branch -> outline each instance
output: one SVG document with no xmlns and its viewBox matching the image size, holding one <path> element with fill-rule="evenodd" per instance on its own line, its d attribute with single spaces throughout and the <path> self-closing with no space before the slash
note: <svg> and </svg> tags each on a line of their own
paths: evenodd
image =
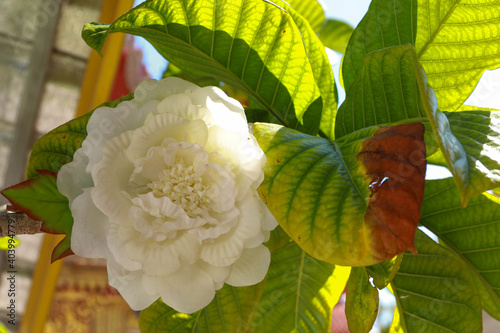
<svg viewBox="0 0 500 333">
<path fill-rule="evenodd" d="M 0 212 L 0 237 L 20 235 L 21 234 L 33 234 L 42 233 L 41 229 L 43 222 L 34 220 L 30 218 L 24 213 L 12 213 Z"/>
</svg>

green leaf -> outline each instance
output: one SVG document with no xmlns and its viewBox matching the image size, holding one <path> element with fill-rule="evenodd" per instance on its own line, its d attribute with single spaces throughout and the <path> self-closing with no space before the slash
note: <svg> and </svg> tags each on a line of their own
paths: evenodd
<svg viewBox="0 0 500 333">
<path fill-rule="evenodd" d="M 159 332 L 223 332 L 246 333 L 253 313 L 257 305 L 258 299 L 262 293 L 263 283 L 254 286 L 237 288 L 232 286 L 226 285 L 220 290 L 216 292 L 215 298 L 207 307 L 193 314 L 184 314 L 178 312 L 167 305 L 160 299 L 141 312 L 139 319 L 139 325 L 141 332 L 146 332 L 150 333 Z"/>
<path fill-rule="evenodd" d="M 474 280 L 466 265 L 454 254 L 449 250 L 439 245 L 419 231 L 415 236 L 415 244 L 418 251 L 418 255 L 404 253 L 400 268 L 391 283 L 392 290 L 396 298 L 400 321 L 398 326 L 402 326 L 405 332 L 445 332 L 476 333 L 482 331 L 482 321 L 481 306 Z"/>
<path fill-rule="evenodd" d="M 478 1 L 460 0 L 420 0 L 418 8 L 417 33 L 415 43 L 418 58 L 427 73 L 428 79 L 436 94 L 441 110 L 454 111 L 462 105 L 475 88 L 484 71 L 500 67 L 500 31 L 497 24 L 500 19 L 500 1 L 482 0 Z"/>
<path fill-rule="evenodd" d="M 427 73 L 430 86 L 434 89 L 441 110 L 457 111 L 473 91 L 484 71 L 500 67 L 500 32 L 497 27 L 500 16 L 500 1 L 483 0 L 474 2 L 466 0 L 406 0 L 374 0 L 367 13 L 356 29 L 348 47 L 343 65 L 343 76 L 346 89 L 350 87 L 359 73 L 364 55 L 382 48 L 410 43 L 415 47 L 418 59 Z"/>
<path fill-rule="evenodd" d="M 366 271 L 373 279 L 373 284 L 379 289 L 384 289 L 389 283 L 391 281 L 398 270 L 402 259 L 402 255 L 399 255 L 389 260 L 387 260 L 375 265 L 365 267 Z"/>
<path fill-rule="evenodd" d="M 326 23 L 319 32 L 319 37 L 323 44 L 327 47 L 341 53 L 345 53 L 349 40 L 354 30 L 355 29 L 345 22 L 331 19 L 328 19 Z"/>
<path fill-rule="evenodd" d="M 255 123 L 253 133 L 268 158 L 264 167 L 265 179 L 258 191 L 262 198 L 285 231 L 311 256 L 335 264 L 347 266 L 363 266 L 375 264 L 391 258 L 407 249 L 413 249 L 413 234 L 418 224 L 419 202 L 423 196 L 423 190 L 425 169 L 423 137 L 424 127 L 418 123 L 382 128 L 373 127 L 351 133 L 336 141 L 311 136 L 275 125 Z M 421 160 L 414 159 L 418 151 Z M 406 155 L 412 154 L 412 160 Z"/>
<path fill-rule="evenodd" d="M 451 130 L 464 147 L 467 159 L 469 174 L 469 183 L 465 195 L 467 200 L 477 195 L 500 186 L 500 154 L 497 153 L 500 151 L 500 111 L 484 111 L 478 110 L 476 111 L 448 112 L 444 112 L 449 121 Z M 441 153 L 432 155 L 428 160 L 429 163 L 446 166 L 446 162 Z"/>
<path fill-rule="evenodd" d="M 213 77 L 245 92 L 263 108 L 274 115 L 283 125 L 316 135 L 319 127 L 322 111 L 326 104 L 321 95 L 321 91 L 316 82 L 314 71 L 309 59 L 317 56 L 306 52 L 302 35 L 290 14 L 274 4 L 258 0 L 220 0 L 204 1 L 202 7 L 198 0 L 181 0 L 168 2 L 157 0 L 150 0 L 138 6 L 119 18 L 103 33 L 101 25 L 87 24 L 84 28 L 83 36 L 86 42 L 100 52 L 109 33 L 122 32 L 144 37 L 168 60 L 187 72 Z"/>
<path fill-rule="evenodd" d="M 459 255 L 473 273 L 477 283 L 483 307 L 494 317 L 500 321 L 500 236 L 500 222 L 498 218 L 500 214 L 500 199 L 487 193 L 472 198 L 467 208 L 461 209 L 456 188 L 450 179 L 427 181 L 422 209 L 421 223 L 438 236 L 441 242 Z"/>
<path fill-rule="evenodd" d="M 92 111 L 82 116 L 74 119 L 60 126 L 46 134 L 36 141 L 29 158 L 27 169 L 27 179 L 35 178 L 38 174 L 38 170 L 47 170 L 51 172 L 55 172 L 59 171 L 63 164 L 71 162 L 75 151 L 80 148 L 83 141 L 87 135 L 87 131 L 86 127 L 92 113 Z M 133 99 L 133 93 L 116 100 L 104 103 L 98 107 L 106 106 L 113 108 L 121 102 Z"/>
<path fill-rule="evenodd" d="M 350 333 L 368 333 L 372 328 L 378 313 L 379 298 L 378 289 L 371 285 L 367 271 L 361 267 L 353 267 L 347 285 L 345 311 Z"/>
<path fill-rule="evenodd" d="M 160 300 L 141 312 L 139 323 L 141 331 L 150 333 L 159 332 L 221 332 L 268 332 L 284 331 L 311 332 L 329 332 L 331 313 L 334 305 L 338 300 L 345 286 L 350 268 L 337 267 L 314 259 L 306 255 L 279 227 L 271 233 L 271 240 L 266 244 L 272 252 L 272 258 L 268 275 L 264 281 L 254 286 L 238 288 L 227 285 L 217 292 L 213 301 L 201 311 L 190 315 L 179 313 L 167 306 Z"/>
<path fill-rule="evenodd" d="M 314 32 L 309 26 L 304 18 L 292 8 L 282 1 L 278 1 L 278 4 L 282 5 L 292 17 L 301 32 L 309 61 L 312 67 L 313 72 L 317 85 L 320 90 L 323 101 L 323 111 L 321 116 L 320 129 L 329 139 L 334 139 L 335 119 L 337 108 L 337 91 L 332 68 L 325 50 L 324 46 Z"/>
<path fill-rule="evenodd" d="M 298 13 L 306 19 L 315 33 L 319 32 L 324 24 L 326 18 L 323 6 L 322 6 L 318 0 L 287 0 L 286 2 Z"/>
<path fill-rule="evenodd" d="M 464 206 L 469 199 L 471 190 L 469 172 L 466 153 L 463 146 L 450 129 L 449 121 L 445 115 L 438 110 L 436 99 L 432 89 L 427 85 L 426 77 L 417 60 L 413 48 L 409 45 L 403 45 L 372 52 L 363 59 L 363 64 L 360 74 L 347 92 L 346 99 L 338 111 L 335 129 L 337 138 L 346 134 L 369 126 L 402 122 L 428 122 L 434 136 L 429 138 L 429 132 L 425 140 L 433 145 L 434 138 L 442 152 L 445 160 L 461 191 Z"/>
<path fill-rule="evenodd" d="M 73 224 L 73 220 L 69 206 L 68 199 L 57 191 L 56 174 L 46 171 L 39 170 L 37 178 L 30 179 L 1 191 L 2 194 L 18 209 L 24 212 L 32 219 L 44 222 L 41 229 L 43 232 L 55 234 L 65 234 L 66 236 L 55 248 L 52 254 L 52 262 L 74 253 L 70 249 L 71 234 Z"/>
<path fill-rule="evenodd" d="M 342 65 L 342 70 L 344 86 L 347 91 L 360 73 L 364 56 L 374 51 L 388 47 L 409 44 L 414 45 L 417 31 L 417 0 L 373 0 L 370 5 L 369 9 L 362 20 L 355 29 L 349 42 Z"/>
<path fill-rule="evenodd" d="M 428 102 L 433 103 L 432 96 L 427 96 L 420 86 L 425 77 L 422 73 L 413 48 L 409 45 L 403 46 L 391 47 L 371 53 L 363 58 L 361 70 L 355 81 L 346 92 L 346 99 L 338 110 L 335 128 L 335 136 L 338 138 L 354 131 L 375 125 L 390 124 L 407 121 L 418 122 L 427 121 L 427 117 L 434 110 L 426 111 L 425 99 L 432 99 Z"/>
<path fill-rule="evenodd" d="M 162 76 L 163 78 L 172 77 L 178 77 L 185 80 L 193 83 L 201 87 L 210 86 L 216 86 L 220 87 L 220 82 L 212 77 L 196 75 L 192 74 L 188 74 L 178 67 L 171 63 L 169 63 L 167 67 Z"/>
<path fill-rule="evenodd" d="M 280 238 L 288 240 L 283 247 L 273 252 L 271 266 L 267 276 L 264 291 L 250 329 L 251 332 L 330 332 L 332 310 L 345 288 L 350 268 L 333 265 L 313 258 L 307 254 L 279 228 Z"/>
</svg>

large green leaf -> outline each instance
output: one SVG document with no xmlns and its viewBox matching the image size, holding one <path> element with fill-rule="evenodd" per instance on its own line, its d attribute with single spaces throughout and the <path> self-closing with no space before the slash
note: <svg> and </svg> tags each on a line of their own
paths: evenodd
<svg viewBox="0 0 500 333">
<path fill-rule="evenodd" d="M 451 130 L 447 117 L 438 110 L 435 96 L 432 89 L 427 85 L 426 77 L 417 60 L 413 48 L 409 45 L 402 45 L 373 52 L 363 58 L 363 65 L 359 74 L 347 92 L 346 99 L 338 111 L 335 129 L 337 138 L 369 126 L 402 122 L 427 122 L 433 135 L 428 131 L 426 141 L 431 147 L 437 143 L 462 193 L 464 206 L 471 196 L 469 173 L 466 153 L 460 141 L 456 138 Z"/>
<path fill-rule="evenodd" d="M 409 333 L 418 332 L 445 332 L 476 333 L 482 331 L 482 324 L 481 305 L 473 277 L 462 260 L 449 250 L 439 245 L 421 232 L 417 232 L 415 239 L 415 244 L 419 254 L 415 255 L 404 253 L 400 268 L 391 283 L 392 290 L 396 298 L 399 321 L 392 324 L 402 327 L 404 331 Z"/>
<path fill-rule="evenodd" d="M 369 9 L 354 31 L 347 47 L 342 67 L 343 80 L 345 89 L 348 90 L 360 73 L 364 56 L 376 50 L 382 49 L 387 47 L 408 44 L 414 45 L 417 29 L 417 0 L 373 0 L 370 5 Z"/>
<path fill-rule="evenodd" d="M 43 170 L 38 170 L 38 176 L 8 188 L 0 192 L 17 208 L 24 212 L 32 219 L 44 222 L 41 229 L 43 232 L 55 234 L 65 234 L 66 236 L 55 248 L 52 254 L 52 262 L 72 254 L 70 247 L 71 235 L 73 223 L 73 219 L 69 207 L 68 199 L 57 190 L 56 174 Z"/>
<path fill-rule="evenodd" d="M 322 97 L 324 105 L 323 111 L 321 116 L 320 129 L 328 138 L 333 139 L 334 137 L 336 110 L 337 112 L 337 91 L 331 64 L 330 63 L 323 44 L 314 32 L 309 26 L 304 18 L 287 4 L 280 0 L 277 3 L 283 6 L 292 17 L 301 32 L 309 61 L 312 65 L 313 73 Z"/>
<path fill-rule="evenodd" d="M 317 0 L 287 0 L 286 2 L 297 12 L 301 15 L 308 21 L 315 33 L 317 33 L 321 30 L 324 23 L 326 19 L 324 9 L 320 2 Z"/>
<path fill-rule="evenodd" d="M 417 32 L 415 46 L 419 60 L 422 64 L 427 74 L 429 82 L 436 94 L 441 110 L 453 111 L 459 108 L 473 91 L 485 70 L 494 69 L 500 67 L 500 29 L 498 29 L 498 23 L 500 19 L 500 1 L 482 0 L 420 0 L 418 7 Z"/>
<path fill-rule="evenodd" d="M 494 317 L 500 320 L 500 224 L 499 218 L 500 214 L 500 200 L 493 195 L 486 193 L 472 198 L 467 208 L 461 209 L 458 194 L 452 180 L 448 179 L 439 180 L 427 181 L 422 209 L 421 223 L 438 236 L 441 242 L 459 255 L 473 273 L 477 283 L 483 307 Z"/>
<path fill-rule="evenodd" d="M 322 28 L 319 33 L 319 37 L 325 46 L 336 51 L 341 53 L 345 53 L 349 40 L 354 30 L 355 29 L 345 22 L 331 19 L 328 19 L 326 23 Z"/>
<path fill-rule="evenodd" d="M 367 266 L 389 259 L 407 249 L 413 249 L 413 234 L 417 226 L 420 209 L 419 203 L 423 195 L 425 168 L 423 137 L 424 126 L 418 123 L 383 128 L 373 127 L 351 133 L 336 141 L 311 136 L 276 125 L 256 123 L 254 127 L 254 134 L 267 157 L 267 162 L 264 167 L 265 179 L 259 189 L 259 193 L 284 230 L 311 256 L 335 264 L 349 266 Z"/>
<path fill-rule="evenodd" d="M 371 285 L 368 274 L 364 268 L 360 267 L 353 267 L 348 282 L 346 293 L 346 298 L 345 311 L 348 323 L 349 331 L 352 333 L 368 333 L 372 328 L 378 313 L 379 299 L 378 289 Z"/>
<path fill-rule="evenodd" d="M 168 60 L 187 72 L 207 75 L 225 82 L 245 92 L 264 109 L 271 113 L 284 125 L 314 134 L 318 131 L 323 108 L 328 107 L 323 99 L 315 77 L 314 65 L 309 61 L 318 57 L 306 49 L 302 35 L 291 15 L 278 6 L 266 1 L 256 0 L 213 0 L 209 1 L 189 0 L 166 1 L 150 0 L 138 6 L 119 18 L 112 25 L 87 24 L 84 28 L 82 35 L 88 45 L 100 51 L 109 33 L 122 32 L 144 37 Z"/>
<path fill-rule="evenodd" d="M 329 332 L 331 313 L 334 305 L 338 300 L 345 287 L 350 268 L 337 267 L 314 259 L 306 254 L 278 227 L 271 235 L 271 240 L 267 243 L 272 253 L 271 265 L 266 280 L 254 286 L 238 288 L 227 285 L 217 292 L 213 301 L 201 311 L 190 315 L 179 313 L 167 306 L 160 300 L 141 312 L 139 323 L 141 331 L 150 333 L 159 332 L 220 332 L 260 332 L 264 333 L 281 331 L 314 332 Z"/>
<path fill-rule="evenodd" d="M 279 228 L 280 238 L 289 240 L 283 247 L 273 252 L 271 266 L 266 279 L 266 284 L 251 326 L 250 332 L 330 332 L 332 310 L 345 288 L 350 269 L 346 267 L 335 266 L 313 258 L 307 254 Z"/>
<path fill-rule="evenodd" d="M 434 89 L 441 110 L 454 111 L 458 109 L 472 92 L 484 71 L 500 67 L 500 31 L 497 24 L 500 19 L 500 1 L 483 0 L 479 1 L 461 0 L 375 0 L 354 33 L 347 50 L 343 66 L 343 76 L 346 89 L 353 83 L 361 68 L 363 56 L 371 52 L 385 47 L 410 43 L 414 46 L 418 57 L 428 76 L 429 83 Z"/>
<path fill-rule="evenodd" d="M 469 185 L 465 194 L 469 198 L 488 190 L 492 190 L 500 185 L 500 142 L 500 111 L 485 111 L 477 110 L 475 111 L 449 112 L 444 112 L 449 121 L 451 130 L 455 136 L 463 145 L 467 159 L 469 174 Z M 440 151 L 428 159 L 429 163 L 446 166 L 446 162 Z"/>
</svg>

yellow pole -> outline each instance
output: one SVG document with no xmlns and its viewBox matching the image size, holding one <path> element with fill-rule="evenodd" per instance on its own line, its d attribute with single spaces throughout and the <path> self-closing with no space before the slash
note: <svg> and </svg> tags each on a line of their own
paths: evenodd
<svg viewBox="0 0 500 333">
<path fill-rule="evenodd" d="M 88 62 L 87 67 L 83 80 L 79 104 L 76 115 L 78 117 L 88 112 L 108 100 L 110 95 L 117 69 L 124 39 L 124 34 L 110 34 L 107 38 L 102 51 L 103 57 L 100 57 L 96 51 L 92 51 Z M 105 0 L 102 7 L 100 22 L 109 23 L 113 21 L 132 7 L 134 2 L 133 0 Z"/>
<path fill-rule="evenodd" d="M 37 264 L 34 271 L 29 299 L 19 332 L 24 333 L 42 333 L 51 306 L 52 298 L 62 266 L 64 260 L 59 260 L 51 264 L 50 260 L 52 252 L 63 236 L 45 234 Z M 124 38 L 124 34 L 110 34 L 103 49 L 103 58 L 94 51 L 91 53 L 83 79 L 79 104 L 75 116 L 79 116 L 91 110 L 102 103 L 108 100 L 114 81 L 121 53 Z M 101 10 L 100 22 L 108 23 L 113 21 L 132 7 L 134 0 L 104 0 Z"/>
</svg>

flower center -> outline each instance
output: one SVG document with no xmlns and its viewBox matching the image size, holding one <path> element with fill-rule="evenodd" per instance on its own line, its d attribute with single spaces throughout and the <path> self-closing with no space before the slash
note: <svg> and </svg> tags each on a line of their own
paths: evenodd
<svg viewBox="0 0 500 333">
<path fill-rule="evenodd" d="M 153 181 L 147 185 L 156 197 L 167 196 L 174 203 L 180 205 L 191 218 L 199 215 L 200 210 L 207 210 L 210 203 L 210 199 L 207 193 L 209 186 L 203 184 L 203 179 L 195 174 L 195 168 L 191 165 L 187 167 L 182 159 L 178 159 L 172 168 L 163 170 L 159 175 L 158 180 Z"/>
</svg>

